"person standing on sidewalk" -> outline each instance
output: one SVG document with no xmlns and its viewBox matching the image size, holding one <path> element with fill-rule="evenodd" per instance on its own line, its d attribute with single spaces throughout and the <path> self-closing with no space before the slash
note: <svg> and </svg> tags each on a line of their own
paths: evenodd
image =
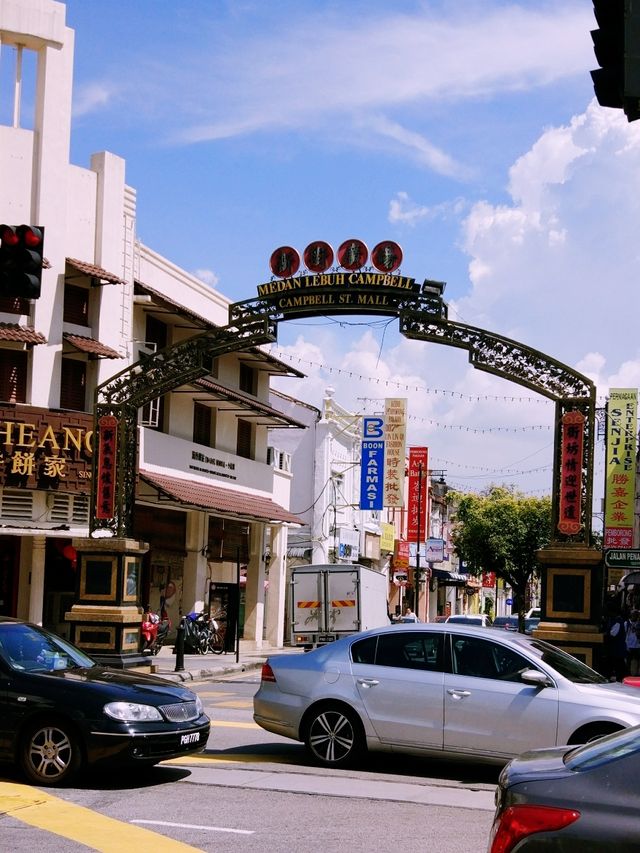
<svg viewBox="0 0 640 853">
<path fill-rule="evenodd" d="M 627 625 L 626 637 L 627 657 L 627 671 L 630 676 L 637 676 L 640 672 L 640 611 L 635 609 L 631 611 Z"/>
</svg>

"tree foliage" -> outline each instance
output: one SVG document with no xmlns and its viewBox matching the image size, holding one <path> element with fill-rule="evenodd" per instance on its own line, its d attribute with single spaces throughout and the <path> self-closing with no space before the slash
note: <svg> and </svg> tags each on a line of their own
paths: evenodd
<svg viewBox="0 0 640 853">
<path fill-rule="evenodd" d="M 535 552 L 549 543 L 551 532 L 551 497 L 540 498 L 528 497 L 514 489 L 504 486 L 492 486 L 482 494 L 450 492 L 447 499 L 453 504 L 454 522 L 452 533 L 452 540 L 459 558 L 465 561 L 469 573 L 478 575 L 483 571 L 493 571 L 513 589 L 517 611 L 523 613 L 526 591 L 532 577 L 539 567 Z"/>
</svg>

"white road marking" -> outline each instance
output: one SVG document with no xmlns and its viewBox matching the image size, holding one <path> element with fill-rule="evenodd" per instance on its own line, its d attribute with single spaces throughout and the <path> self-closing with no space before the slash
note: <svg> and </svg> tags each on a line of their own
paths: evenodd
<svg viewBox="0 0 640 853">
<path fill-rule="evenodd" d="M 178 828 L 185 829 L 192 829 L 217 832 L 221 832 L 247 835 L 254 834 L 254 831 L 219 827 L 201 825 L 187 824 L 173 822 L 136 819 L 128 822 L 135 824 L 140 824 Z"/>
</svg>

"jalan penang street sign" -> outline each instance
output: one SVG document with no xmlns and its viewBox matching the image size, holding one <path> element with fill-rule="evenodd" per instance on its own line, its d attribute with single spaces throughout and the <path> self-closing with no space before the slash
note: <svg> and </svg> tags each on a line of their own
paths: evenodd
<svg viewBox="0 0 640 853">
<path fill-rule="evenodd" d="M 605 565 L 613 568 L 628 567 L 629 569 L 640 568 L 640 550 L 624 549 L 619 550 L 607 549 L 605 552 Z"/>
</svg>

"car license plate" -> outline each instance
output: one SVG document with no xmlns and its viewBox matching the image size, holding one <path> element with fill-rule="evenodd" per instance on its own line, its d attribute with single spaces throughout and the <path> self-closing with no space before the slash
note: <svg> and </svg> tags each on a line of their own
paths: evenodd
<svg viewBox="0 0 640 853">
<path fill-rule="evenodd" d="M 318 638 L 318 642 L 321 643 L 330 643 L 336 640 L 335 635 L 325 634 L 323 635 L 319 635 Z"/>
<path fill-rule="evenodd" d="M 186 746 L 194 744 L 199 743 L 201 734 L 200 732 L 195 732 L 193 733 L 183 734 L 180 739 L 180 746 Z"/>
</svg>

